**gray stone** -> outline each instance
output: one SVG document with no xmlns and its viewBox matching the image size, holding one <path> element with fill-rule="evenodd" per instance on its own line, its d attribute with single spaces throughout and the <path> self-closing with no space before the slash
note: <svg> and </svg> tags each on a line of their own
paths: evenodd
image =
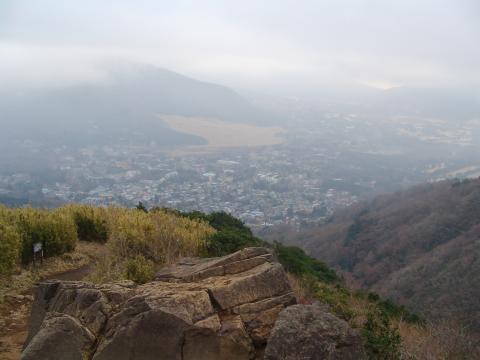
<svg viewBox="0 0 480 360">
<path fill-rule="evenodd" d="M 246 360 L 253 359 L 255 355 L 255 351 L 252 342 L 247 333 L 241 320 L 238 316 L 231 316 L 223 319 L 221 329 L 216 333 L 208 329 L 203 329 L 193 328 L 186 332 L 185 340 L 185 344 L 183 348 L 183 360 Z"/>
<path fill-rule="evenodd" d="M 20 360 L 56 360 L 60 359 L 65 360 L 85 360 L 89 358 L 89 353 L 95 342 L 95 336 L 76 319 L 66 314 L 54 313 L 47 314 L 40 328 L 33 339 L 24 350 Z"/>
<path fill-rule="evenodd" d="M 322 307 L 315 305 L 292 305 L 281 312 L 273 328 L 265 350 L 265 360 L 321 360 L 325 359 L 334 360 L 361 360 L 366 358 L 360 335 L 344 321 L 324 311 Z"/>
</svg>

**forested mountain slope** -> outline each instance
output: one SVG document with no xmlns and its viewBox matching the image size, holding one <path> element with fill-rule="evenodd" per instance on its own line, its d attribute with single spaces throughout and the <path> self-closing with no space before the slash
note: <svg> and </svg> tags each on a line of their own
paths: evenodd
<svg viewBox="0 0 480 360">
<path fill-rule="evenodd" d="M 369 202 L 358 204 L 334 215 L 327 224 L 306 229 L 298 233 L 283 235 L 283 241 L 301 245 L 313 256 L 343 270 L 345 274 L 355 284 L 378 292 L 408 306 L 413 310 L 430 318 L 443 318 L 459 320 L 476 330 L 480 329 L 480 179 L 459 181 L 447 181 L 418 186 L 406 191 L 380 196 Z"/>
</svg>

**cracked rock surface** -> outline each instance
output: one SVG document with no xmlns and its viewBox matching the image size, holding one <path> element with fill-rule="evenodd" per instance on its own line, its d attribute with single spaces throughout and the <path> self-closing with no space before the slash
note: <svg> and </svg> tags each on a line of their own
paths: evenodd
<svg viewBox="0 0 480 360">
<path fill-rule="evenodd" d="M 248 248 L 227 256 L 213 259 L 184 259 L 176 264 L 161 270 L 154 281 L 143 285 L 136 285 L 130 282 L 97 285 L 85 282 L 47 281 L 39 284 L 36 291 L 28 337 L 22 355 L 23 360 L 48 360 L 52 359 L 75 360 L 147 360 L 151 359 L 206 360 L 237 360 L 262 358 L 266 344 L 279 313 L 296 302 L 282 266 L 276 262 L 271 252 L 264 248 Z"/>
<path fill-rule="evenodd" d="M 132 281 L 98 285 L 86 282 L 53 280 L 40 283 L 37 288 L 33 305 L 28 338 L 25 343 L 21 360 L 256 360 L 260 359 L 277 360 L 366 359 L 360 335 L 343 321 L 328 313 L 327 306 L 311 305 L 297 305 L 285 271 L 267 248 L 247 248 L 227 256 L 210 259 L 184 259 L 173 265 L 162 269 L 156 276 L 156 280 L 143 285 L 135 285 Z"/>
</svg>

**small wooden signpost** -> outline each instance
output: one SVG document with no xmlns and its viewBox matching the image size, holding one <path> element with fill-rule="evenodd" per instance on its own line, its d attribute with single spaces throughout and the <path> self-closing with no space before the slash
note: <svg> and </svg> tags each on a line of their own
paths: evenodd
<svg viewBox="0 0 480 360">
<path fill-rule="evenodd" d="M 37 242 L 33 244 L 33 255 L 34 265 L 35 265 L 37 257 L 38 256 L 40 256 L 40 261 L 42 265 L 43 263 L 43 259 L 44 255 L 43 250 L 43 245 L 41 242 Z"/>
</svg>

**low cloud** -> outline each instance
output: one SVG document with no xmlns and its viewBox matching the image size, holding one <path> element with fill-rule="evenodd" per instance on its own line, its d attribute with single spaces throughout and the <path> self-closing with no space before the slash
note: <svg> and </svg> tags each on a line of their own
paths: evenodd
<svg viewBox="0 0 480 360">
<path fill-rule="evenodd" d="M 471 0 L 437 0 L 389 2 L 371 0 L 309 1 L 248 1 L 227 3 L 223 1 L 135 1 L 96 1 L 68 2 L 57 0 L 6 0 L 0 6 L 0 72 L 2 87 L 60 85 L 81 82 L 104 81 L 106 64 L 122 61 L 143 62 L 167 68 L 193 76 L 238 87 L 276 92 L 280 83 L 290 87 L 292 92 L 336 85 L 362 84 L 377 87 L 408 85 L 413 86 L 480 86 L 480 31 L 478 6 Z"/>
</svg>

